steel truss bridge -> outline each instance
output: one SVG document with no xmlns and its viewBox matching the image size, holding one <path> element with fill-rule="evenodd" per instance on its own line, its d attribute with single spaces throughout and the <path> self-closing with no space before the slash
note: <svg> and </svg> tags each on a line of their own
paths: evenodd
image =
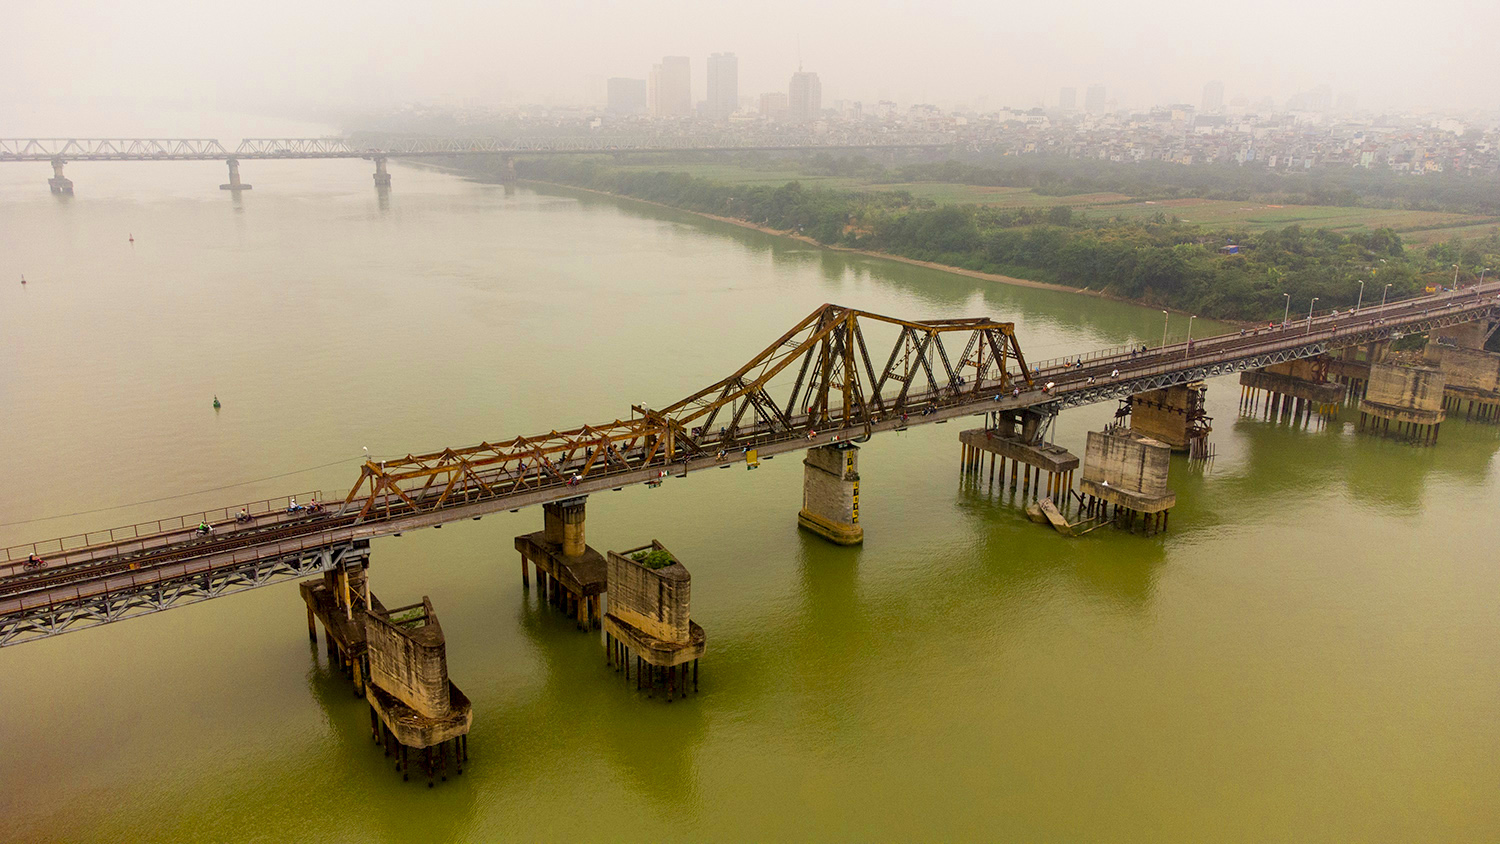
<svg viewBox="0 0 1500 844">
<path fill-rule="evenodd" d="M 234 521 L 231 509 L 0 549 L 0 647 L 32 641 L 364 561 L 372 538 L 645 483 L 840 442 L 863 442 L 876 434 L 991 412 L 1033 409 L 1049 416 L 1069 408 L 1317 355 L 1343 348 L 1500 316 L 1500 281 L 1454 293 L 1433 294 L 1344 314 L 1322 316 L 1274 327 L 1146 349 L 1119 348 L 1028 366 L 1012 325 L 987 318 L 906 321 L 830 304 L 815 310 L 729 376 L 665 407 L 633 406 L 625 419 L 366 463 L 346 497 L 317 512 L 287 512 L 283 501 L 259 502 L 246 522 Z M 216 525 L 206 537 L 193 528 L 203 519 Z M 31 553 L 46 559 L 46 568 L 27 568 Z"/>
<path fill-rule="evenodd" d="M 683 135 L 601 135 L 538 137 L 471 137 L 371 136 L 357 140 L 346 138 L 249 138 L 230 149 L 216 139 L 30 138 L 0 139 L 0 162 L 156 161 L 289 159 L 408 158 L 450 156 L 540 154 L 636 153 L 690 151 L 774 151 L 943 149 L 951 147 L 951 141 L 942 134 L 882 133 L 824 135 L 771 135 L 722 133 Z"/>
</svg>

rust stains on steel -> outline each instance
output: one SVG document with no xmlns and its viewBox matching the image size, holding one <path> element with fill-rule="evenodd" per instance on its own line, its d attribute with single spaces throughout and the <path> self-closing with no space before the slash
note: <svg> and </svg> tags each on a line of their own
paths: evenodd
<svg viewBox="0 0 1500 844">
<path fill-rule="evenodd" d="M 1032 380 L 1012 324 L 984 318 L 909 321 L 825 303 L 731 375 L 663 409 L 634 406 L 628 419 L 458 449 L 451 448 L 392 461 L 367 461 L 345 500 L 345 512 L 357 506 L 359 520 L 433 511 L 458 502 L 471 502 L 559 484 L 573 484 L 600 475 L 653 467 L 667 468 L 686 460 L 839 430 L 868 435 L 871 424 L 912 412 L 975 400 L 981 393 L 1000 394 L 1012 389 L 1011 360 L 1028 386 Z M 869 348 L 881 338 L 892 343 L 883 368 L 876 370 Z M 951 339 L 956 335 L 964 344 L 960 353 Z"/>
</svg>

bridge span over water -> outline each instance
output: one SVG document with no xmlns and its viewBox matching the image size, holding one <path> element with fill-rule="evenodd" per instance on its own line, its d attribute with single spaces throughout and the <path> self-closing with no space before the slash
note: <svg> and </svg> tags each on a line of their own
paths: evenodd
<svg viewBox="0 0 1500 844">
<path fill-rule="evenodd" d="M 253 160 L 365 159 L 374 162 L 376 187 L 390 186 L 387 160 L 485 156 L 499 159 L 499 176 L 506 181 L 514 178 L 514 156 L 690 152 L 776 151 L 871 151 L 951 148 L 951 138 L 937 133 L 880 132 L 816 135 L 804 133 L 721 133 L 624 135 L 611 133 L 570 136 L 443 137 L 382 135 L 308 138 L 248 138 L 231 149 L 215 138 L 0 138 L 0 162 L 48 162 L 55 171 L 49 185 L 54 193 L 71 194 L 73 185 L 63 172 L 69 162 L 130 161 L 227 161 L 230 181 L 220 187 L 231 191 L 251 188 L 240 180 L 239 161 Z"/>
<path fill-rule="evenodd" d="M 591 493 L 646 484 L 807 450 L 843 453 L 879 434 L 969 416 L 986 416 L 992 425 L 1024 416 L 1047 423 L 1065 408 L 1152 394 L 1225 374 L 1246 373 L 1473 322 L 1500 320 L 1500 281 L 1457 292 L 1446 292 L 1254 330 L 1150 348 L 1121 347 L 1028 364 L 1012 324 L 986 318 L 905 320 L 830 304 L 815 310 L 733 373 L 677 402 L 658 408 L 635 405 L 624 419 L 367 463 L 349 492 L 317 512 L 286 510 L 286 499 L 256 503 L 247 521 L 234 520 L 235 504 L 216 511 L 0 549 L 0 646 L 17 644 L 168 609 L 291 578 L 363 566 L 371 539 L 527 507 L 577 500 Z M 853 523 L 858 523 L 858 477 L 853 473 Z M 195 530 L 200 520 L 215 523 L 208 536 Z M 32 553 L 47 561 L 42 569 L 27 566 Z"/>
</svg>

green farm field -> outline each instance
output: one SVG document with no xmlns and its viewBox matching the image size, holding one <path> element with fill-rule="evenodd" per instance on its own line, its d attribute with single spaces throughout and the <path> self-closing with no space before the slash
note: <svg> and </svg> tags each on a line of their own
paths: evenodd
<svg viewBox="0 0 1500 844">
<path fill-rule="evenodd" d="M 1308 228 L 1325 228 L 1346 232 L 1387 227 L 1402 232 L 1444 228 L 1485 222 L 1487 218 L 1455 213 L 1329 206 L 1284 205 L 1224 200 L 1182 199 L 1118 204 L 1096 209 L 1100 213 L 1127 218 L 1146 218 L 1161 213 L 1177 217 L 1187 222 L 1208 227 L 1242 227 L 1254 230 L 1281 228 L 1295 224 Z"/>
</svg>

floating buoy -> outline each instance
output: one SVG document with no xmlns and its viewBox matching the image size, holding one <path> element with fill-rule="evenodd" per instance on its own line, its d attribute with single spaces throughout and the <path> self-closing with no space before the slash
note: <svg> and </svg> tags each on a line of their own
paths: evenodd
<svg viewBox="0 0 1500 844">
<path fill-rule="evenodd" d="M 23 286 L 27 283 L 23 273 L 21 276 L 20 282 Z"/>
<path fill-rule="evenodd" d="M 219 400 L 215 394 L 213 404 L 214 409 L 217 410 L 221 408 L 221 404 Z"/>
<path fill-rule="evenodd" d="M 129 237 L 129 241 L 132 245 L 134 242 L 133 233 L 130 233 Z"/>
</svg>

